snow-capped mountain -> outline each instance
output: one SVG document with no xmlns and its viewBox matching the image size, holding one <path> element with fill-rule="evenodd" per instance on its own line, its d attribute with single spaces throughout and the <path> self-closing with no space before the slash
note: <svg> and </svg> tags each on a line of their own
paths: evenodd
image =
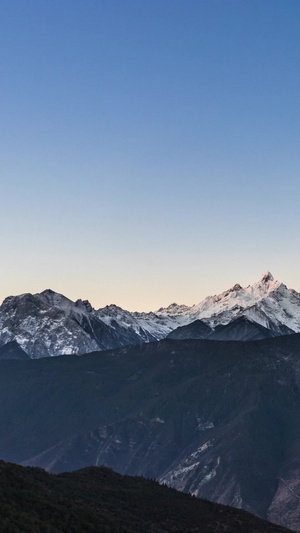
<svg viewBox="0 0 300 533">
<path fill-rule="evenodd" d="M 237 284 L 237 285 L 217 296 L 209 297 L 199 304 L 190 308 L 189 315 L 195 316 L 195 318 L 207 320 L 211 327 L 215 327 L 220 324 L 226 324 L 230 322 L 235 318 L 245 316 L 261 325 L 270 329 L 279 328 L 283 325 L 296 332 L 300 332 L 300 294 L 295 291 L 289 289 L 280 282 L 275 280 L 270 272 L 266 271 L 260 279 L 252 285 L 244 288 Z"/>
<path fill-rule="evenodd" d="M 251 321 L 256 323 L 278 334 L 283 334 L 295 332 L 300 332 L 300 294 L 292 289 L 288 289 L 285 285 L 275 280 L 270 272 L 266 271 L 257 282 L 244 288 L 237 284 L 233 287 L 219 295 L 207 297 L 204 301 L 197 305 L 193 306 L 186 312 L 191 320 L 201 319 L 213 328 L 221 325 L 225 325 L 242 316 L 246 317 Z"/>
<path fill-rule="evenodd" d="M 160 311 L 147 313 L 139 312 L 132 312 L 132 313 L 114 305 L 110 305 L 97 311 L 97 316 L 108 325 L 116 327 L 116 325 L 124 327 L 131 327 L 135 332 L 141 336 L 141 341 L 156 340 L 160 340 L 166 337 L 168 333 L 172 331 L 179 326 L 189 323 L 189 317 L 183 314 L 161 313 Z M 147 335 L 151 337 L 151 339 L 145 338 Z M 182 307 L 189 309 L 185 306 L 177 306 Z"/>
<path fill-rule="evenodd" d="M 63 354 L 81 354 L 93 351 L 109 349 L 145 341 L 155 340 L 148 332 L 144 332 L 141 327 L 138 333 L 128 324 L 118 325 L 112 318 L 109 325 L 100 319 L 88 301 L 79 300 L 74 302 L 63 296 L 50 290 L 46 290 L 39 294 L 26 294 L 6 298 L 0 308 L 0 347 L 14 341 L 28 354 L 33 358 L 52 356 Z"/>
<path fill-rule="evenodd" d="M 161 308 L 154 313 L 131 313 L 132 319 L 138 324 L 142 325 L 144 329 L 149 331 L 158 340 L 163 338 L 178 327 L 186 326 L 197 320 L 201 320 L 213 329 L 220 325 L 225 325 L 240 317 L 246 317 L 250 322 L 254 322 L 270 330 L 279 335 L 289 333 L 300 332 L 300 294 L 292 289 L 288 289 L 285 285 L 275 280 L 270 272 L 266 271 L 257 282 L 244 288 L 238 284 L 218 295 L 208 297 L 198 304 L 191 306 L 172 304 L 166 308 Z M 102 319 L 107 321 L 111 315 L 111 305 L 98 312 Z M 114 316 L 117 323 L 122 324 L 124 311 L 119 310 L 118 316 Z"/>
<path fill-rule="evenodd" d="M 184 327 L 200 319 L 207 327 L 208 334 L 219 326 L 231 323 L 242 317 L 247 318 L 248 322 L 256 323 L 277 335 L 300 332 L 300 294 L 275 280 L 268 270 L 257 282 L 243 289 L 238 283 L 222 294 L 208 297 L 197 305 L 191 306 L 172 304 L 155 312 L 146 313 L 130 312 L 114 305 L 110 305 L 98 310 L 93 309 L 88 301 L 78 300 L 74 302 L 62 295 L 49 290 L 36 294 L 25 294 L 7 297 L 0 307 L 0 347 L 13 341 L 32 358 L 36 358 L 64 354 L 81 354 L 97 350 L 103 350 L 143 342 L 149 342 L 162 339 L 179 327 L 184 339 Z"/>
</svg>

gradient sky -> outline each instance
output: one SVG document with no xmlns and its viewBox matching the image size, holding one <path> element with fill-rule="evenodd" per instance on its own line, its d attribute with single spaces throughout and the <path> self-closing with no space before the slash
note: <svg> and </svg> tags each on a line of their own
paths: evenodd
<svg viewBox="0 0 300 533">
<path fill-rule="evenodd" d="M 96 308 L 114 303 L 130 310 L 153 310 L 173 302 L 191 304 L 200 302 L 205 296 L 221 292 L 236 283 L 247 285 L 254 282 L 268 268 L 278 280 L 300 291 L 300 253 L 299 240 L 300 218 L 300 1 L 295 0 L 0 0 L 0 129 L 1 229 L 0 297 L 51 288 L 73 299 L 89 299 Z"/>
</svg>

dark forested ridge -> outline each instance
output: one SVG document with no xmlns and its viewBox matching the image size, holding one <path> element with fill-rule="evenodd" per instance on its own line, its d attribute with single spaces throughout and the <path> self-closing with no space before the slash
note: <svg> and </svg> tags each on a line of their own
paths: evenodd
<svg viewBox="0 0 300 533">
<path fill-rule="evenodd" d="M 51 475 L 38 468 L 23 467 L 0 461 L 0 530 L 9 533 L 64 533 L 93 533 L 144 533 L 148 532 L 157 533 L 222 533 L 226 531 L 230 533 L 288 533 L 287 529 L 266 522 L 246 512 L 195 498 L 149 480 L 139 477 L 122 476 L 107 468 L 92 467 L 70 473 Z"/>
</svg>

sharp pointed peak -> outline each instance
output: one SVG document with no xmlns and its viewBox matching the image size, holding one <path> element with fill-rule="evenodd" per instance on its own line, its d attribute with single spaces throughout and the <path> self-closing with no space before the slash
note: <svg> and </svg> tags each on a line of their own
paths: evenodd
<svg viewBox="0 0 300 533">
<path fill-rule="evenodd" d="M 274 278 L 270 271 L 268 270 L 267 269 L 259 279 L 260 283 L 261 282 L 273 281 L 274 279 Z"/>
<path fill-rule="evenodd" d="M 239 284 L 237 283 L 229 290 L 233 292 L 234 291 L 238 291 L 242 290 L 242 286 Z"/>
<path fill-rule="evenodd" d="M 57 293 L 51 289 L 50 288 L 48 289 L 43 290 L 41 293 L 38 294 L 45 295 L 50 295 L 59 294 Z"/>
</svg>

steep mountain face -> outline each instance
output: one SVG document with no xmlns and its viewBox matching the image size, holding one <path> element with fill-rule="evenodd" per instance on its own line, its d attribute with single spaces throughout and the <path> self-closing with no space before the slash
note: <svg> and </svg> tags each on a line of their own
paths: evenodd
<svg viewBox="0 0 300 533">
<path fill-rule="evenodd" d="M 226 341 L 229 340 L 241 341 L 250 340 L 260 340 L 277 336 L 276 332 L 272 331 L 257 323 L 250 320 L 246 317 L 242 316 L 225 325 L 218 325 L 212 332 L 209 337 L 209 339 Z"/>
<path fill-rule="evenodd" d="M 145 476 L 158 479 L 177 489 L 221 503 L 241 508 L 300 532 L 299 476 L 300 466 L 300 335 L 296 334 L 252 342 L 228 342 L 202 340 L 176 341 L 171 339 L 77 357 L 61 357 L 22 361 L 0 360 L 0 457 L 7 461 L 42 467 L 54 473 L 94 465 L 104 464 L 124 474 Z"/>
<path fill-rule="evenodd" d="M 26 352 L 23 351 L 17 343 L 16 341 L 12 341 L 0 347 L 0 359 L 30 359 Z"/>
<path fill-rule="evenodd" d="M 268 329 L 244 316 L 241 316 L 224 325 L 220 324 L 214 330 L 208 326 L 201 320 L 197 320 L 188 325 L 177 328 L 168 335 L 167 338 L 178 339 L 199 339 L 220 340 L 224 341 L 231 340 L 239 341 L 260 340 L 280 335 L 279 333 L 272 330 Z M 283 326 L 282 329 L 286 328 L 284 333 L 288 334 L 293 333 L 290 329 Z"/>
<path fill-rule="evenodd" d="M 181 326 L 170 332 L 167 336 L 167 338 L 179 340 L 188 339 L 202 339 L 209 338 L 213 331 L 213 329 L 207 325 L 204 321 L 198 319 L 185 326 Z"/>
<path fill-rule="evenodd" d="M 147 342 L 161 339 L 165 337 L 169 331 L 177 327 L 178 323 L 172 318 L 168 317 L 160 317 L 153 313 L 132 313 L 121 308 L 115 305 L 110 305 L 96 311 L 96 314 L 99 319 L 109 326 L 115 328 L 121 327 L 127 330 L 135 333 L 140 342 Z"/>
<path fill-rule="evenodd" d="M 24 294 L 19 296 L 6 298 L 0 308 L 0 347 L 13 341 L 17 343 L 20 348 L 33 358 L 37 358 L 65 354 L 81 354 L 93 351 L 114 348 L 124 345 L 137 343 L 143 340 L 150 341 L 155 339 L 147 332 L 143 332 L 142 328 L 136 330 L 126 323 L 122 326 L 111 320 L 109 325 L 99 318 L 98 314 L 87 301 L 79 300 L 75 303 L 65 297 L 50 290 L 47 290 L 39 294 Z"/>
<path fill-rule="evenodd" d="M 267 336 L 266 329 L 273 335 L 283 335 L 300 331 L 300 294 L 275 280 L 270 273 L 266 272 L 259 281 L 243 289 L 239 284 L 217 296 L 209 297 L 199 304 L 191 307 L 183 305 L 172 304 L 167 308 L 160 308 L 156 313 L 131 313 L 114 305 L 110 305 L 98 310 L 93 309 L 89 302 L 80 300 L 73 302 L 67 298 L 50 290 L 35 295 L 29 294 L 6 298 L 0 308 L 0 347 L 14 340 L 32 359 L 63 354 L 81 354 L 96 350 L 113 349 L 122 346 L 163 339 L 169 335 L 173 338 L 210 338 L 247 340 Z M 230 334 L 228 329 L 221 334 L 218 328 L 233 323 Z M 244 318 L 243 328 L 234 321 Z"/>
</svg>

